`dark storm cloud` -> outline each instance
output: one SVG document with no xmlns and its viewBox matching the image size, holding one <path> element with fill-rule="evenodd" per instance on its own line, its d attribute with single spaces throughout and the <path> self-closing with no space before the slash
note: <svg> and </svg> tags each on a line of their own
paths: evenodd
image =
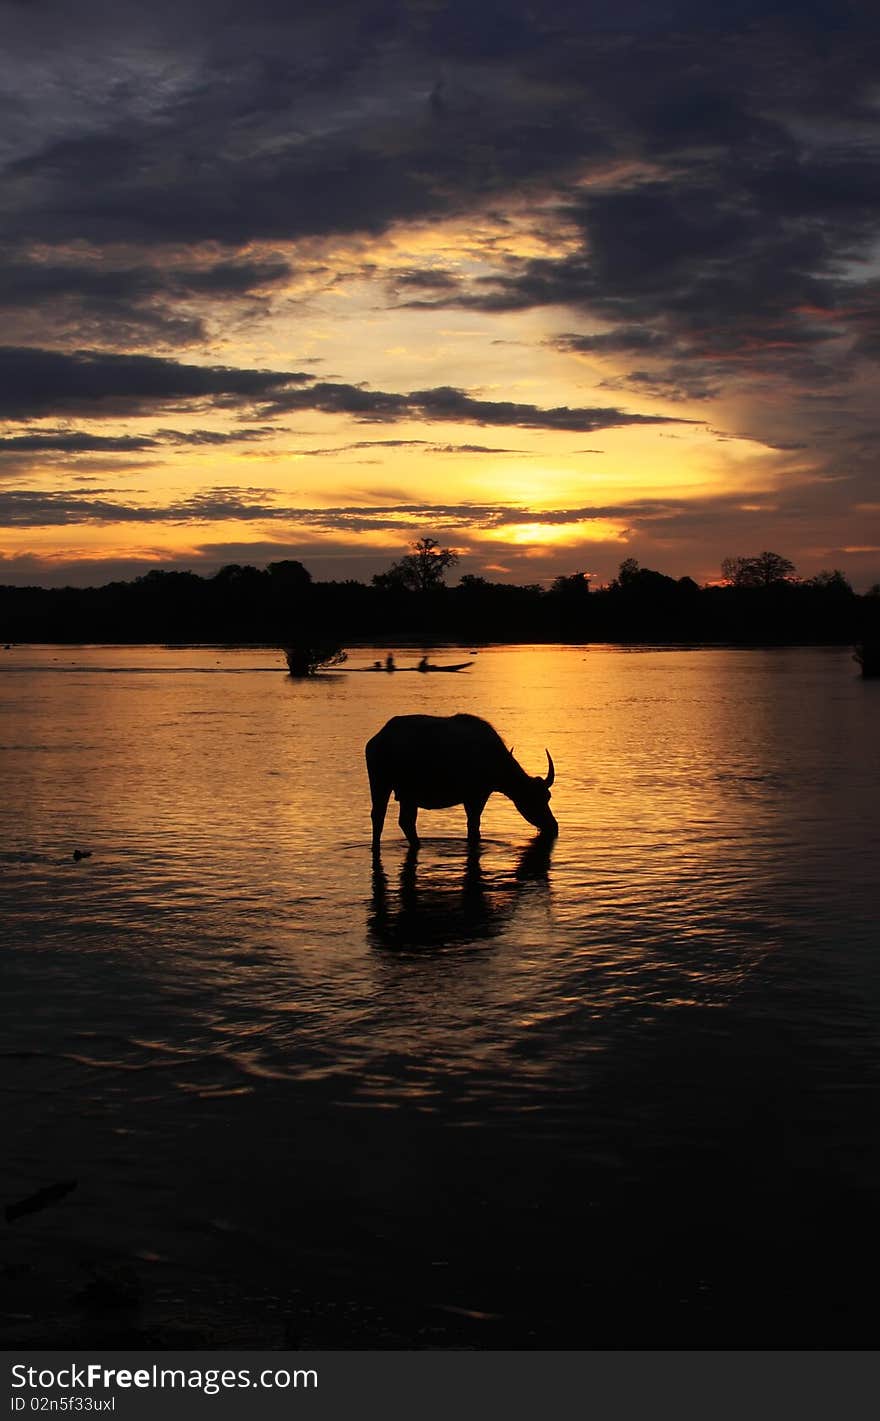
<svg viewBox="0 0 880 1421">
<path fill-rule="evenodd" d="M 398 289 L 409 289 L 447 291 L 458 291 L 459 281 L 453 274 L 440 270 L 429 270 L 409 269 L 392 273 L 388 278 L 389 284 Z"/>
<path fill-rule="evenodd" d="M 84 497 L 78 492 L 63 491 L 49 492 L 38 490 L 17 489 L 0 491 L 0 525 L 8 527 L 37 527 L 64 526 L 76 524 L 167 521 L 167 512 L 163 519 L 152 518 L 148 510 L 110 501 L 96 496 Z"/>
<path fill-rule="evenodd" d="M 580 432 L 631 425 L 677 423 L 669 417 L 629 413 L 613 407 L 571 408 L 565 406 L 549 409 L 542 409 L 533 405 L 506 401 L 485 401 L 473 399 L 463 391 L 449 386 L 410 394 L 409 398 L 414 408 L 427 419 L 468 421 L 483 425 L 504 425 Z"/>
<path fill-rule="evenodd" d="M 102 343 L 128 349 L 148 344 L 179 347 L 206 340 L 211 324 L 211 314 L 219 301 L 252 314 L 266 307 L 272 292 L 292 274 L 289 264 L 281 258 L 218 260 L 215 254 L 198 263 L 178 258 L 159 264 L 142 259 L 136 264 L 104 259 L 98 251 L 76 262 L 69 255 L 55 260 L 44 254 L 37 260 L 12 252 L 0 264 L 0 311 L 5 312 L 7 327 L 19 332 L 50 332 L 81 343 L 98 335 Z"/>
<path fill-rule="evenodd" d="M 0 347 L 0 418 L 13 419 L 64 413 L 99 415 L 139 414 L 177 405 L 244 404 L 268 397 L 274 392 L 313 378 L 300 372 L 278 372 L 183 364 L 169 359 L 140 355 L 121 355 L 95 351 L 64 352 L 27 347 Z"/>
<path fill-rule="evenodd" d="M 642 415 L 607 406 L 579 408 L 559 407 L 548 409 L 525 403 L 480 400 L 457 388 L 446 386 L 397 395 L 345 384 L 318 382 L 306 389 L 285 391 L 259 405 L 264 416 L 296 410 L 315 410 L 325 413 L 350 415 L 361 421 L 392 422 L 405 419 L 442 422 L 472 423 L 482 426 L 501 426 L 583 432 L 632 425 L 681 422 L 666 416 Z"/>
<path fill-rule="evenodd" d="M 341 136 L 323 133 L 325 96 L 313 94 L 314 115 L 303 91 L 303 74 L 296 60 L 253 55 L 238 71 L 209 68 L 192 89 L 165 112 L 140 121 L 119 111 L 118 126 L 59 139 L 10 165 L 7 176 L 20 203 L 0 228 L 11 238 L 125 242 L 198 243 L 210 240 L 237 247 L 257 238 L 284 239 L 338 232 L 381 231 L 393 220 L 440 210 L 427 176 L 364 142 L 356 125 Z M 266 89 L 287 82 L 286 112 L 267 103 Z M 237 114 L 238 104 L 250 114 Z"/>
<path fill-rule="evenodd" d="M 480 400 L 459 389 L 444 386 L 405 394 L 386 392 L 343 383 L 317 382 L 310 374 L 183 364 L 166 358 L 83 351 L 69 353 L 25 347 L 0 347 L 0 417 L 11 419 L 70 414 L 97 416 L 142 415 L 171 407 L 218 407 L 254 410 L 265 419 L 296 410 L 350 416 L 362 422 L 390 423 L 415 419 L 428 422 L 452 422 L 581 432 L 630 425 L 678 422 L 667 417 L 633 414 L 612 406 L 544 409 L 531 404 Z M 212 436 L 204 432 L 190 437 L 193 442 L 210 442 Z M 478 445 L 457 447 L 479 453 Z"/>
<path fill-rule="evenodd" d="M 0 454 L 9 451 L 42 453 L 47 452 L 74 453 L 136 451 L 155 448 L 158 441 L 150 437 L 124 436 L 104 436 L 75 432 L 58 431 L 54 433 L 33 433 L 14 436 L 0 437 Z"/>
<path fill-rule="evenodd" d="M 23 114 L 6 166 L 11 201 L 0 231 L 25 240 L 244 244 L 252 240 L 386 230 L 394 221 L 446 213 L 514 182 L 543 178 L 548 168 L 610 149 L 599 116 L 527 73 L 546 49 L 552 60 L 553 32 L 523 4 L 504 4 L 493 25 L 475 24 L 466 8 L 443 7 L 443 20 L 420 5 L 384 3 L 226 10 L 226 20 L 196 23 L 159 6 L 148 18 L 124 3 L 83 29 L 90 36 L 91 53 L 69 23 L 59 22 L 52 35 L 72 72 L 87 75 L 93 89 L 55 84 L 50 58 L 44 57 L 46 18 L 22 16 L 8 48 L 27 53 L 34 70 L 47 69 L 43 105 L 22 85 Z"/>
<path fill-rule="evenodd" d="M 611 354 L 634 350 L 662 354 L 665 348 L 696 362 L 739 359 L 754 367 L 790 362 L 798 377 L 821 376 L 823 347 L 847 333 L 846 308 L 853 295 L 851 282 L 840 270 L 843 259 L 869 254 L 876 222 L 860 197 L 841 219 L 825 211 L 821 217 L 810 206 L 780 210 L 760 197 L 751 171 L 740 172 L 720 161 L 710 178 L 688 174 L 640 184 L 629 190 L 599 192 L 570 206 L 568 213 L 583 232 L 584 250 L 581 254 L 508 263 L 508 271 L 459 286 L 458 294 L 432 296 L 431 305 L 451 304 L 484 311 L 513 311 L 541 305 L 568 306 L 617 326 L 609 332 L 566 332 L 557 339 L 560 347 L 580 353 Z"/>
<path fill-rule="evenodd" d="M 187 432 L 168 429 L 159 431 L 152 435 L 134 436 L 129 435 L 107 436 L 63 429 L 52 431 L 32 431 L 18 435 L 0 436 L 0 454 L 43 453 L 77 454 L 127 452 L 158 449 L 164 446 L 216 446 L 232 443 L 257 441 L 273 435 L 278 431 L 271 427 L 244 428 L 227 431 L 196 430 Z"/>
<path fill-rule="evenodd" d="M 562 348 L 599 356 L 639 350 L 656 357 L 667 352 L 693 368 L 633 372 L 628 388 L 661 396 L 673 388 L 682 398 L 710 396 L 734 379 L 777 374 L 806 387 L 846 377 L 849 359 L 840 338 L 859 332 L 858 293 L 867 273 L 856 264 L 872 255 L 876 232 L 876 176 L 880 142 L 873 92 L 878 36 L 877 11 L 859 4 L 841 10 L 789 7 L 767 20 L 760 6 L 728 8 L 707 27 L 727 31 L 725 44 L 710 39 L 691 7 L 684 28 L 639 25 L 625 6 L 618 21 L 627 43 L 611 42 L 593 14 L 582 22 L 551 5 L 547 25 L 566 44 L 536 52 L 533 71 L 543 73 L 552 65 L 559 85 L 571 85 L 583 105 L 604 112 L 615 150 L 634 170 L 600 168 L 587 189 L 568 186 L 564 163 L 553 173 L 561 215 L 581 233 L 581 246 L 562 255 L 508 260 L 493 274 L 459 276 L 457 289 L 431 283 L 432 272 L 400 274 L 391 281 L 404 305 L 428 308 L 451 306 L 500 314 L 541 306 L 568 307 L 618 329 L 565 333 Z M 855 356 L 871 355 L 869 339 L 855 349 Z"/>
<path fill-rule="evenodd" d="M 625 392 L 667 400 L 687 402 L 714 398 L 722 393 L 723 387 L 720 377 L 713 381 L 705 366 L 696 366 L 686 361 L 682 361 L 664 367 L 647 370 L 631 370 L 621 377 L 602 381 L 601 387 L 612 391 Z"/>
<path fill-rule="evenodd" d="M 281 259 L 256 261 L 252 260 L 221 261 L 201 268 L 180 267 L 171 269 L 166 276 L 167 289 L 173 294 L 243 295 L 277 285 L 287 279 L 293 273 L 289 263 Z"/>
<path fill-rule="evenodd" d="M 369 0 L 364 4 L 211 6 L 209 25 L 193 6 L 76 6 L 77 23 L 54 7 L 26 6 L 5 36 L 10 76 L 19 56 L 31 66 L 20 89 L 23 112 L 7 144 L 5 232 L 14 239 L 243 244 L 251 240 L 384 230 L 398 220 L 464 211 L 524 183 L 548 190 L 600 159 L 645 158 L 697 172 L 713 191 L 703 216 L 664 230 L 695 254 L 726 225 L 715 201 L 730 179 L 768 214 L 836 211 L 847 221 L 871 201 L 870 155 L 844 135 L 838 155 L 811 158 L 809 141 L 792 138 L 788 117 L 869 121 L 874 21 L 867 5 L 838 6 L 834 22 L 811 6 L 773 6 L 730 4 L 706 17 L 695 4 L 578 5 L 558 0 L 536 7 L 525 0 L 449 0 L 437 5 Z M 573 274 L 545 268 L 520 275 L 518 295 L 524 301 L 530 282 L 565 291 Z M 449 275 L 406 269 L 397 277 L 401 286 L 440 290 Z M 57 84 L 47 32 L 79 83 Z M 625 239 L 627 214 L 620 212 L 614 228 Z"/>
<path fill-rule="evenodd" d="M 737 174 L 731 165 L 720 164 L 710 181 L 677 178 L 643 185 L 634 191 L 598 194 L 577 212 L 590 245 L 595 309 L 636 319 L 665 318 L 680 339 L 708 338 L 714 347 L 736 350 L 748 339 L 769 343 L 784 337 L 800 343 L 828 338 L 824 327 L 805 326 L 797 312 L 803 306 L 826 312 L 833 307 L 836 293 L 831 273 L 840 254 L 832 233 L 797 210 L 779 214 L 775 222 L 755 198 L 750 171 Z M 850 228 L 847 234 L 855 250 L 870 238 L 866 225 L 859 235 Z"/>
<path fill-rule="evenodd" d="M 0 524 L 11 527 L 40 527 L 78 524 L 161 523 L 206 522 L 229 519 L 249 521 L 269 517 L 292 517 L 289 510 L 278 510 L 266 504 L 267 490 L 218 488 L 163 506 L 154 507 L 100 497 L 102 490 L 90 491 L 87 496 L 79 491 L 60 490 L 52 491 L 20 489 L 0 491 Z"/>
<path fill-rule="evenodd" d="M 560 333 L 551 343 L 558 349 L 584 354 L 653 351 L 660 349 L 667 343 L 665 337 L 659 332 L 643 326 L 622 326 L 617 329 L 602 333 L 592 334 Z"/>
<path fill-rule="evenodd" d="M 533 307 L 559 305 L 588 306 L 601 295 L 591 265 L 583 255 L 576 254 L 557 258 L 537 258 L 529 260 L 508 261 L 507 268 L 489 276 L 480 276 L 470 279 L 460 278 L 455 285 L 446 287 L 429 296 L 408 298 L 399 303 L 405 308 L 427 310 L 455 307 L 490 313 L 504 313 L 526 310 Z"/>
</svg>

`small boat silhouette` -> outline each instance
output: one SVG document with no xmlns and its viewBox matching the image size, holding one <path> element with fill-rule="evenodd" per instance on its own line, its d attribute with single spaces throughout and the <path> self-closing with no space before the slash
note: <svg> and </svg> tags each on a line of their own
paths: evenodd
<svg viewBox="0 0 880 1421">
<path fill-rule="evenodd" d="M 465 661 L 467 662 L 439 665 L 396 666 L 388 667 L 383 663 L 379 663 L 369 666 L 339 668 L 344 671 L 366 672 L 388 674 L 394 674 L 402 672 L 417 672 L 421 674 L 440 672 L 458 672 L 468 668 L 473 665 L 473 661 Z"/>
</svg>

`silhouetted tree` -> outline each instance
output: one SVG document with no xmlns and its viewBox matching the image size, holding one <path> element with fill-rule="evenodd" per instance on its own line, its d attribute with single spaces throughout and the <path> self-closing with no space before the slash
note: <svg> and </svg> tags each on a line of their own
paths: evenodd
<svg viewBox="0 0 880 1421">
<path fill-rule="evenodd" d="M 387 590 L 402 589 L 424 593 L 436 590 L 443 586 L 446 570 L 458 562 L 458 554 L 450 548 L 440 548 L 436 538 L 426 537 L 412 544 L 413 551 L 395 563 L 386 573 L 374 575 L 373 585 Z"/>
<path fill-rule="evenodd" d="M 297 678 L 311 676 L 320 669 L 343 664 L 347 659 L 347 653 L 334 641 L 303 637 L 293 644 L 283 648 L 290 675 Z"/>
<path fill-rule="evenodd" d="M 267 585 L 266 602 L 268 623 L 266 630 L 268 635 L 285 642 L 302 635 L 304 626 L 312 636 L 316 631 L 313 603 L 311 573 L 297 560 L 283 560 L 271 564 L 267 567 L 265 576 Z"/>
<path fill-rule="evenodd" d="M 795 570 L 795 565 L 787 558 L 772 551 L 765 551 L 758 555 L 750 557 L 727 557 L 722 562 L 721 569 L 723 578 L 735 587 L 761 587 L 765 588 L 784 583 Z"/>
<path fill-rule="evenodd" d="M 217 586 L 228 587 L 246 583 L 251 575 L 258 571 L 255 567 L 233 563 L 222 566 L 214 575 L 213 580 Z M 158 575 L 164 577 L 169 574 L 163 573 L 152 573 L 148 576 L 154 576 Z"/>
<path fill-rule="evenodd" d="M 209 586 L 211 633 L 212 639 L 227 641 L 247 640 L 252 634 L 251 628 L 265 623 L 268 587 L 268 579 L 265 572 L 251 565 L 229 564 L 221 568 L 210 580 Z"/>
<path fill-rule="evenodd" d="M 550 592 L 555 595 L 580 599 L 589 595 L 591 578 L 589 573 L 577 572 L 570 575 L 561 575 L 554 579 Z"/>
<path fill-rule="evenodd" d="M 617 581 L 620 585 L 625 586 L 633 582 L 640 570 L 638 561 L 634 557 L 630 557 L 623 560 L 619 567 Z"/>
<path fill-rule="evenodd" d="M 302 563 L 296 560 L 284 560 L 268 564 L 267 571 L 273 591 L 285 596 L 302 592 L 309 588 L 312 582 L 312 576 Z"/>
<path fill-rule="evenodd" d="M 677 624 L 683 599 L 682 590 L 674 579 L 656 570 L 641 567 L 635 558 L 627 558 L 620 564 L 618 575 L 601 594 L 604 607 L 598 619 L 598 625 L 604 627 L 604 635 L 642 641 L 666 637 L 670 634 L 667 629 Z"/>
<path fill-rule="evenodd" d="M 822 570 L 813 577 L 807 580 L 806 586 L 828 593 L 842 595 L 853 595 L 853 590 L 847 578 L 838 568 L 830 571 Z"/>
<path fill-rule="evenodd" d="M 591 603 L 589 574 L 579 571 L 573 574 L 557 576 L 545 596 L 545 605 L 553 620 L 548 625 L 548 630 L 563 640 L 586 640 L 589 635 Z"/>
</svg>

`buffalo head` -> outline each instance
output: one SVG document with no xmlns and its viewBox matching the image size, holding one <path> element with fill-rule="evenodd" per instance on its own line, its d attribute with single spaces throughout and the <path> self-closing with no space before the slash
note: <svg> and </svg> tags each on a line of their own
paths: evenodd
<svg viewBox="0 0 880 1421">
<path fill-rule="evenodd" d="M 545 751 L 548 763 L 548 771 L 545 777 L 524 775 L 512 798 L 516 808 L 523 817 L 546 835 L 557 835 L 559 830 L 558 824 L 549 807 L 550 790 L 555 778 L 555 770 L 549 751 Z"/>
</svg>

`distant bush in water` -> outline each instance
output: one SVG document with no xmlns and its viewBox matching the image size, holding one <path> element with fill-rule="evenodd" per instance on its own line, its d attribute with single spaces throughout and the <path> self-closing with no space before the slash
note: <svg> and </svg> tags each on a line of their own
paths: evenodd
<svg viewBox="0 0 880 1421">
<path fill-rule="evenodd" d="M 299 642 L 283 648 L 290 675 L 294 677 L 305 677 L 313 675 L 320 669 L 341 664 L 347 660 L 347 653 L 336 643 L 328 641 Z"/>
</svg>

